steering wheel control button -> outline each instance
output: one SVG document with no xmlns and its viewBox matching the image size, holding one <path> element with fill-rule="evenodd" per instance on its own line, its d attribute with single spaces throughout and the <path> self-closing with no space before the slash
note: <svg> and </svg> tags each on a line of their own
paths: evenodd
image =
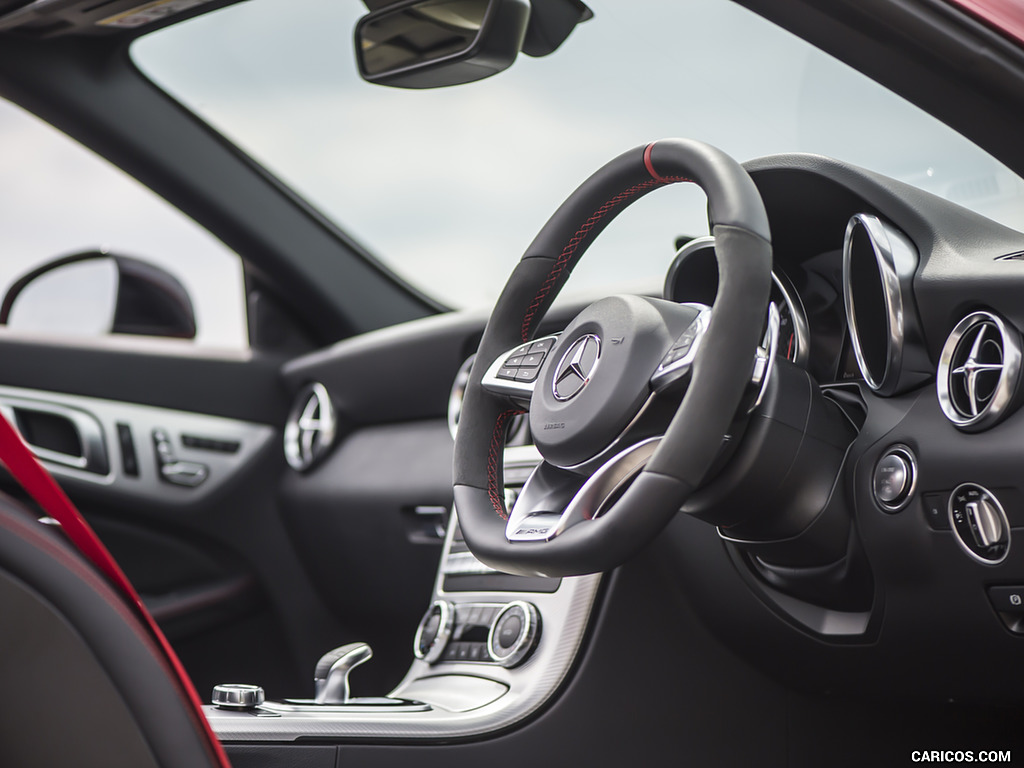
<svg viewBox="0 0 1024 768">
<path fill-rule="evenodd" d="M 252 710 L 262 705 L 265 700 L 265 694 L 263 688 L 255 685 L 239 684 L 222 684 L 214 687 L 212 695 L 212 703 L 220 709 L 235 710 Z"/>
<path fill-rule="evenodd" d="M 705 305 L 688 305 L 698 310 L 696 317 L 675 340 L 672 346 L 661 360 L 651 380 L 651 385 L 656 389 L 660 390 L 684 378 L 690 370 L 710 321 L 711 311 Z"/>
<path fill-rule="evenodd" d="M 436 601 L 428 610 L 421 621 L 414 639 L 414 653 L 415 657 L 431 664 L 441 659 L 452 633 L 454 625 L 454 611 L 452 605 L 445 601 Z"/>
<path fill-rule="evenodd" d="M 554 346 L 557 340 L 556 336 L 549 336 L 536 341 L 523 344 L 497 358 L 483 376 L 481 384 L 484 388 L 497 393 L 527 400 L 532 396 L 536 380 L 539 376 L 548 351 Z"/>
<path fill-rule="evenodd" d="M 948 504 L 948 517 L 959 544 L 970 557 L 986 565 L 994 565 L 1003 561 L 1008 554 L 1010 543 L 1010 529 L 1005 512 L 997 498 L 990 491 L 979 485 L 967 483 L 956 488 L 951 495 Z"/>
<path fill-rule="evenodd" d="M 917 477 L 916 460 L 909 448 L 903 445 L 889 447 L 876 464 L 873 472 L 872 483 L 873 496 L 880 508 L 889 513 L 900 511 L 909 503 L 915 489 Z"/>
<path fill-rule="evenodd" d="M 521 601 L 514 601 L 509 603 L 497 614 L 491 626 L 487 641 L 487 650 L 491 660 L 506 667 L 513 667 L 523 662 L 535 648 L 540 632 L 539 614 L 532 604 Z"/>
</svg>

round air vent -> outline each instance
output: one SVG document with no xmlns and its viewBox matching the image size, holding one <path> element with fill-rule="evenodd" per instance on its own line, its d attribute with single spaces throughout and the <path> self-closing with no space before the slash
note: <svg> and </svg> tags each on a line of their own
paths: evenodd
<svg viewBox="0 0 1024 768">
<path fill-rule="evenodd" d="M 325 456 L 333 444 L 337 433 L 337 421 L 334 408 L 326 388 L 320 383 L 307 384 L 299 393 L 286 423 L 284 434 L 284 449 L 287 462 L 296 471 L 307 471 Z"/>
<path fill-rule="evenodd" d="M 915 305 L 912 284 L 919 262 L 917 248 L 908 237 L 892 225 L 871 214 L 857 214 L 850 219 L 846 230 L 843 251 L 844 303 L 850 336 L 859 369 L 867 385 L 881 395 L 888 396 L 907 391 L 929 379 L 931 372 Z"/>
<path fill-rule="evenodd" d="M 964 431 L 978 431 L 991 427 L 1007 415 L 1015 404 L 1021 366 L 1021 335 L 999 317 L 989 312 L 979 311 L 966 316 L 956 325 L 945 343 L 940 358 L 937 380 L 938 397 L 942 410 L 952 423 Z"/>
</svg>

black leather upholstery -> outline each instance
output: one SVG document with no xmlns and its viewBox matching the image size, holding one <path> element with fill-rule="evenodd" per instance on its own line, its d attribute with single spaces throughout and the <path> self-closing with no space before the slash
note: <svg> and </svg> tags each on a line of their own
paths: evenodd
<svg viewBox="0 0 1024 768">
<path fill-rule="evenodd" d="M 106 768 L 198 768 L 218 765 L 195 714 L 160 650 L 124 600 L 107 585 L 106 581 L 67 544 L 59 530 L 42 525 L 10 499 L 0 496 L 0 690 L 4 700 L 0 722 L 0 765 L 22 768 L 68 766 Z"/>
</svg>

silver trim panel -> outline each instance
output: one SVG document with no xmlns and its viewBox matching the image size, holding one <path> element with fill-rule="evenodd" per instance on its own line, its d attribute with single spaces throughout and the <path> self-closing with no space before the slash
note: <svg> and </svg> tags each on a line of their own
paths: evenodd
<svg viewBox="0 0 1024 768">
<path fill-rule="evenodd" d="M 33 408 L 45 407 L 68 409 L 86 414 L 98 425 L 109 454 L 109 465 L 106 473 L 102 475 L 55 461 L 45 456 L 40 456 L 48 470 L 59 479 L 90 486 L 104 486 L 111 497 L 123 497 L 135 503 L 148 500 L 164 505 L 188 507 L 215 492 L 237 471 L 268 445 L 274 434 L 273 428 L 267 425 L 155 407 L 46 391 L 0 386 L 0 405 L 31 403 Z M 168 435 L 175 459 L 204 465 L 207 469 L 207 479 L 198 487 L 175 485 L 161 478 L 160 469 L 163 463 L 158 456 L 152 435 L 160 430 Z M 138 475 L 131 475 L 124 472 L 117 431 L 118 424 L 126 425 L 132 433 Z M 196 435 L 238 443 L 238 451 L 231 454 L 192 448 L 182 442 L 182 435 Z"/>
<path fill-rule="evenodd" d="M 530 657 L 514 669 L 493 665 L 443 661 L 431 665 L 416 658 L 405 677 L 389 696 L 425 702 L 430 711 L 406 712 L 348 709 L 336 712 L 275 712 L 264 718 L 258 714 L 229 712 L 210 707 L 204 709 L 217 735 L 225 742 L 290 742 L 305 738 L 333 740 L 349 739 L 407 739 L 440 740 L 478 736 L 511 727 L 539 710 L 564 681 L 581 646 L 602 575 L 564 578 L 554 593 L 478 592 L 444 592 L 444 572 L 439 568 L 435 583 L 434 599 L 451 602 L 458 608 L 462 604 L 503 603 L 527 599 L 536 607 L 545 629 Z M 452 679 L 465 681 L 476 682 L 485 693 L 454 697 L 446 683 Z M 444 564 L 451 548 L 458 511 L 453 512 L 441 560 Z M 527 459 L 527 451 L 509 451 L 519 461 Z"/>
</svg>

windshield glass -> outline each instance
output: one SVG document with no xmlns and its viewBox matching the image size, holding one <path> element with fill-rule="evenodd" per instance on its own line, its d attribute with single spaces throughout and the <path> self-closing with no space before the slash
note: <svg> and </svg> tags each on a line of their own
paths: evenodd
<svg viewBox="0 0 1024 768">
<path fill-rule="evenodd" d="M 272 171 L 411 284 L 453 308 L 491 304 L 519 256 L 561 201 L 595 169 L 627 149 L 662 137 L 685 136 L 713 143 L 740 160 L 793 151 L 822 153 L 904 180 L 1019 229 L 1024 227 L 1024 182 L 956 133 L 872 81 L 728 0 L 587 0 L 596 16 L 578 27 L 556 53 L 536 60 L 522 54 L 508 71 L 474 84 L 426 91 L 402 90 L 366 84 L 356 74 L 351 31 L 366 7 L 356 0 L 253 0 L 195 18 L 139 39 L 132 47 L 133 60 L 149 77 Z M 592 294 L 659 289 L 679 237 L 707 233 L 703 196 L 681 184 L 649 196 L 617 218 L 582 261 L 567 290 Z"/>
</svg>

